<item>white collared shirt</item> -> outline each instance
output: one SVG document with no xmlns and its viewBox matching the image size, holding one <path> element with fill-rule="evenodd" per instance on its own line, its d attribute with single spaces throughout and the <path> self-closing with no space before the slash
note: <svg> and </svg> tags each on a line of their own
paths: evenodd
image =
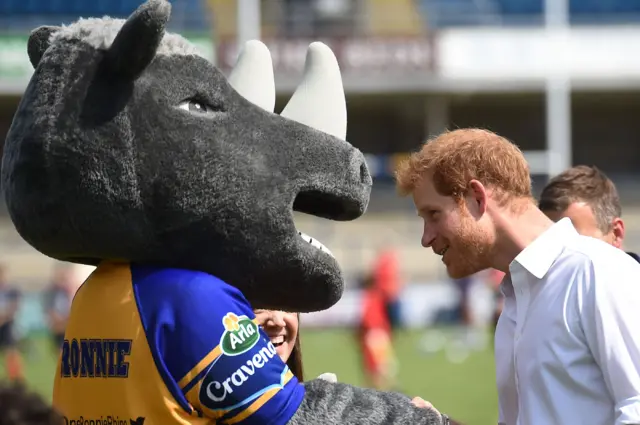
<svg viewBox="0 0 640 425">
<path fill-rule="evenodd" d="M 495 344 L 496 375 L 499 397 L 500 423 L 508 425 L 607 425 L 640 424 L 640 264 L 623 251 L 596 239 L 579 235 L 566 217 L 556 223 L 519 254 L 510 265 L 510 271 L 501 285 L 506 300 L 496 329 Z"/>
</svg>

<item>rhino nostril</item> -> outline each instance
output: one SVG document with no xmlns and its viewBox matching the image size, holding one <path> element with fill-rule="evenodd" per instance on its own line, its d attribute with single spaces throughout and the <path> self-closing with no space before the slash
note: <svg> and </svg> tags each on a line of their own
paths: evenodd
<svg viewBox="0 0 640 425">
<path fill-rule="evenodd" d="M 349 166 L 349 179 L 354 183 L 358 180 L 360 184 L 367 186 L 372 186 L 372 179 L 365 156 L 357 149 L 353 149 L 351 154 Z"/>
<path fill-rule="evenodd" d="M 371 182 L 371 177 L 367 166 L 366 161 L 363 161 L 360 166 L 360 179 L 361 183 L 368 184 Z"/>
</svg>

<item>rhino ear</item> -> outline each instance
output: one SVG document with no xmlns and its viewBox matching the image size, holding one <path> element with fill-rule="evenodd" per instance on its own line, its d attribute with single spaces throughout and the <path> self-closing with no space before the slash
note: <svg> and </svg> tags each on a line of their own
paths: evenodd
<svg viewBox="0 0 640 425">
<path fill-rule="evenodd" d="M 137 9 L 126 21 L 116 36 L 106 55 L 106 63 L 112 72 L 126 79 L 135 80 L 154 59 L 158 47 L 165 33 L 165 28 L 171 13 L 171 4 L 165 0 L 148 0 Z"/>
<path fill-rule="evenodd" d="M 42 57 L 50 44 L 50 36 L 62 27 L 56 26 L 42 26 L 32 31 L 29 37 L 27 47 L 27 52 L 31 63 L 34 69 L 37 67 Z"/>
</svg>

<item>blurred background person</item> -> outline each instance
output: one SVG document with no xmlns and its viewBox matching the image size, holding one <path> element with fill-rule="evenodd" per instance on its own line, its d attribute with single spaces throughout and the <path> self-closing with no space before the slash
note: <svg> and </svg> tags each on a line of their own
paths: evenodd
<svg viewBox="0 0 640 425">
<path fill-rule="evenodd" d="M 492 293 L 493 306 L 491 318 L 491 328 L 492 338 L 495 334 L 495 330 L 504 304 L 504 297 L 501 290 L 501 283 L 506 273 L 496 269 L 489 269 L 487 275 L 487 281 Z"/>
<path fill-rule="evenodd" d="M 373 266 L 373 274 L 374 284 L 379 290 L 382 295 L 387 317 L 392 331 L 400 327 L 402 318 L 402 305 L 400 295 L 402 287 L 397 253 L 392 247 L 388 247 L 380 251 Z"/>
<path fill-rule="evenodd" d="M 397 365 L 392 340 L 392 329 L 387 310 L 387 296 L 384 290 L 379 286 L 375 274 L 366 274 L 362 282 L 362 304 L 360 320 L 357 335 L 361 356 L 363 371 L 368 386 L 382 390 L 388 390 L 394 388 L 396 384 Z"/>
<path fill-rule="evenodd" d="M 473 322 L 469 296 L 470 296 L 470 289 L 473 282 L 473 277 L 469 276 L 461 279 L 452 279 L 453 284 L 459 295 L 457 306 L 455 310 L 456 315 L 459 321 L 464 328 L 468 328 L 472 326 Z"/>
<path fill-rule="evenodd" d="M 53 275 L 50 284 L 45 290 L 43 297 L 45 311 L 52 340 L 52 347 L 57 355 L 62 346 L 72 301 L 76 288 L 76 282 L 73 265 L 63 263 L 54 268 Z"/>
<path fill-rule="evenodd" d="M 0 352 L 4 357 L 5 373 L 10 381 L 23 381 L 22 357 L 19 349 L 16 325 L 16 318 L 20 305 L 20 301 L 21 295 L 19 289 L 9 283 L 6 265 L 0 263 Z"/>
<path fill-rule="evenodd" d="M 57 412 L 41 395 L 28 389 L 23 385 L 4 381 L 0 381 L 0 425 L 65 425 L 64 417 Z"/>
</svg>

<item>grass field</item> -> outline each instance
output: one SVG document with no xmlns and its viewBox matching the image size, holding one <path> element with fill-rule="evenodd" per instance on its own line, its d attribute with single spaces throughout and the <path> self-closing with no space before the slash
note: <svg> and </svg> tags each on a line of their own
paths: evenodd
<svg viewBox="0 0 640 425">
<path fill-rule="evenodd" d="M 454 330 L 404 331 L 398 333 L 395 345 L 400 365 L 399 376 L 399 390 L 410 396 L 420 396 L 430 401 L 440 410 L 467 425 L 494 425 L 497 421 L 497 400 L 495 388 L 494 367 L 491 346 L 485 343 L 484 347 L 468 350 L 462 343 Z M 360 367 L 359 356 L 352 334 L 347 330 L 317 330 L 303 329 L 302 343 L 306 378 L 311 378 L 325 372 L 336 373 L 340 381 L 363 386 L 364 382 Z M 24 349 L 27 380 L 34 389 L 50 400 L 56 361 L 46 337 L 40 336 L 28 339 Z"/>
</svg>

